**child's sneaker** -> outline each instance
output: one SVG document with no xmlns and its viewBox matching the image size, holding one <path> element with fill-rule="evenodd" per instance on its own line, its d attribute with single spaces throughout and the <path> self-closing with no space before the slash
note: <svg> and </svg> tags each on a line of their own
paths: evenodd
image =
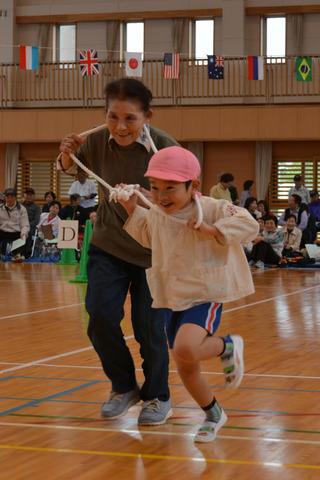
<svg viewBox="0 0 320 480">
<path fill-rule="evenodd" d="M 264 269 L 265 267 L 264 261 L 263 263 L 260 259 L 259 262 L 258 260 L 255 264 L 255 267 L 259 269 Z"/>
<path fill-rule="evenodd" d="M 224 337 L 225 345 L 225 350 L 221 357 L 222 364 L 225 377 L 225 386 L 230 389 L 237 388 L 240 384 L 242 380 L 244 372 L 244 364 L 243 355 L 244 343 L 242 337 L 237 335 L 229 335 Z"/>
<path fill-rule="evenodd" d="M 207 417 L 195 436 L 194 440 L 195 442 L 204 443 L 213 441 L 216 437 L 218 432 L 227 421 L 227 416 L 224 411 L 217 402 L 211 410 L 210 413 L 213 413 L 212 420 Z"/>
</svg>

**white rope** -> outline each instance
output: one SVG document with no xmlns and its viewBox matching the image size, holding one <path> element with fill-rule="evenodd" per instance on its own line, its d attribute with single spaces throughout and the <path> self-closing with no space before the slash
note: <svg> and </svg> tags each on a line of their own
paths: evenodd
<svg viewBox="0 0 320 480">
<path fill-rule="evenodd" d="M 142 193 L 139 189 L 140 185 L 127 185 L 123 187 L 113 187 L 104 180 L 89 169 L 72 153 L 69 156 L 79 167 L 109 191 L 109 201 L 113 201 L 116 203 L 120 200 L 127 201 L 134 193 L 150 208 L 154 205 Z M 197 220 L 194 228 L 198 229 L 203 221 L 203 213 L 199 197 L 196 193 L 194 197 L 197 210 Z M 106 129 L 106 125 L 103 124 L 90 130 L 80 133 L 79 136 L 83 138 L 93 133 Z M 149 129 L 145 124 L 143 128 L 146 135 L 150 143 L 152 149 L 155 154 L 158 151 L 150 134 Z"/>
</svg>

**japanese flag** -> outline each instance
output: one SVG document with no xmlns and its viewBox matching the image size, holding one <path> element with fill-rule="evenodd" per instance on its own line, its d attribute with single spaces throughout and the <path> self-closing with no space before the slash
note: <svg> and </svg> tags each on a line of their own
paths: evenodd
<svg viewBox="0 0 320 480">
<path fill-rule="evenodd" d="M 125 60 L 126 76 L 129 77 L 142 77 L 142 53 L 134 52 L 125 52 Z"/>
</svg>

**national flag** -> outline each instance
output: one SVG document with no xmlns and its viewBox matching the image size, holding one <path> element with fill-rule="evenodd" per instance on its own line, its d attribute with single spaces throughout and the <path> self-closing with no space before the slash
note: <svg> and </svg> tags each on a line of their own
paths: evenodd
<svg viewBox="0 0 320 480">
<path fill-rule="evenodd" d="M 99 73 L 99 63 L 97 52 L 95 49 L 88 49 L 86 50 L 80 50 L 79 53 L 80 59 L 79 61 L 81 73 L 83 77 L 86 76 L 98 75 Z"/>
<path fill-rule="evenodd" d="M 164 67 L 163 74 L 165 79 L 178 79 L 179 77 L 180 63 L 180 55 L 177 53 L 165 53 L 164 56 Z"/>
<path fill-rule="evenodd" d="M 264 80 L 264 58 L 261 56 L 248 56 L 247 58 L 248 72 L 248 79 L 251 80 Z"/>
<path fill-rule="evenodd" d="M 19 65 L 21 70 L 37 70 L 39 66 L 39 49 L 38 47 L 30 46 L 20 45 L 20 58 Z"/>
<path fill-rule="evenodd" d="M 138 52 L 125 52 L 125 66 L 126 76 L 129 77 L 142 77 L 142 53 Z"/>
<path fill-rule="evenodd" d="M 299 81 L 307 82 L 312 81 L 312 58 L 308 56 L 306 57 L 296 57 L 295 65 L 296 75 L 296 80 Z"/>
<path fill-rule="evenodd" d="M 224 58 L 221 56 L 212 55 L 208 55 L 208 75 L 209 79 L 213 79 L 220 80 L 224 78 Z"/>
</svg>

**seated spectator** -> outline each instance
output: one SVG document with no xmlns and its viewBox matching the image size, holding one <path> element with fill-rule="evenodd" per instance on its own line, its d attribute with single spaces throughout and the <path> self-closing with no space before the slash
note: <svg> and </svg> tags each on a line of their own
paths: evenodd
<svg viewBox="0 0 320 480">
<path fill-rule="evenodd" d="M 295 194 L 300 196 L 302 203 L 306 204 L 310 203 L 310 195 L 308 189 L 303 185 L 303 181 L 302 176 L 298 174 L 299 175 L 295 175 L 293 180 L 295 184 L 295 187 L 290 188 L 288 195 L 289 200 L 291 196 L 295 195 Z"/>
<path fill-rule="evenodd" d="M 77 174 L 77 178 L 71 185 L 69 191 L 69 195 L 75 194 L 79 194 L 81 198 L 80 205 L 87 210 L 88 215 L 94 208 L 96 203 L 95 198 L 97 195 L 97 189 L 96 184 L 93 180 L 89 179 L 87 174 L 83 170 L 79 170 Z"/>
<path fill-rule="evenodd" d="M 45 193 L 44 198 L 46 203 L 43 205 L 42 209 L 42 213 L 48 213 L 49 211 L 50 205 L 55 199 L 56 201 L 56 195 L 53 191 L 49 191 Z"/>
<path fill-rule="evenodd" d="M 240 206 L 243 207 L 244 207 L 245 203 L 248 198 L 253 197 L 253 187 L 254 181 L 252 180 L 246 180 L 243 185 L 243 190 L 240 195 Z"/>
<path fill-rule="evenodd" d="M 17 201 L 17 196 L 16 191 L 12 188 L 7 188 L 4 193 L 5 201 L 0 207 L 0 252 L 2 256 L 6 256 L 9 247 L 12 242 L 20 238 L 26 241 L 30 228 L 27 211 L 26 208 Z M 12 261 L 20 262 L 24 260 L 24 251 L 25 247 L 23 246 L 13 251 Z"/>
<path fill-rule="evenodd" d="M 267 202 L 264 200 L 259 200 L 257 203 L 257 209 L 261 214 L 262 218 L 263 217 L 267 215 L 273 215 L 271 211 L 269 210 L 269 206 Z"/>
<path fill-rule="evenodd" d="M 247 209 L 254 219 L 257 220 L 262 216 L 260 212 L 257 209 L 257 199 L 253 197 L 249 197 L 245 202 L 244 208 Z"/>
<path fill-rule="evenodd" d="M 36 226 L 39 230 L 46 234 L 51 231 L 54 238 L 58 237 L 60 217 L 58 216 L 61 206 L 60 202 L 53 200 L 49 207 L 49 213 L 45 212 L 41 214 L 39 224 Z M 45 228 L 49 226 L 50 228 Z"/>
<path fill-rule="evenodd" d="M 306 204 L 302 205 L 301 197 L 297 194 L 293 194 L 289 199 L 288 206 L 285 210 L 280 217 L 279 221 L 279 225 L 285 225 L 289 215 L 295 215 L 297 222 L 297 227 L 302 231 L 307 227 L 308 221 L 308 212 L 306 208 Z"/>
<path fill-rule="evenodd" d="M 295 216 L 297 220 L 297 226 L 302 232 L 302 238 L 300 248 L 304 247 L 306 243 L 313 243 L 316 235 L 316 226 L 314 216 L 309 214 L 308 207 L 305 203 L 302 203 L 300 195 L 293 194 L 289 199 L 288 208 L 284 211 L 279 220 L 279 225 L 285 225 L 288 218 L 291 214 Z"/>
<path fill-rule="evenodd" d="M 308 204 L 310 215 L 311 213 L 314 217 L 317 224 L 318 230 L 320 226 L 320 203 L 319 194 L 317 190 L 314 190 L 310 192 L 311 203 L 310 201 L 309 206 Z"/>
<path fill-rule="evenodd" d="M 301 231 L 296 225 L 296 219 L 295 215 L 289 215 L 287 219 L 286 224 L 282 229 L 284 236 L 284 248 L 282 254 L 285 257 L 290 257 L 295 256 L 300 253 L 300 246 L 302 235 Z"/>
<path fill-rule="evenodd" d="M 210 191 L 210 197 L 217 199 L 222 199 L 227 200 L 232 203 L 232 200 L 229 188 L 234 180 L 233 174 L 229 173 L 225 173 L 221 175 L 220 180 L 218 184 L 213 186 Z"/>
<path fill-rule="evenodd" d="M 267 216 L 263 218 L 265 223 L 263 233 L 255 239 L 253 248 L 250 257 L 250 265 L 254 265 L 258 268 L 264 268 L 265 264 L 278 265 L 280 261 L 283 248 L 283 232 L 277 229 L 277 218 L 274 216 Z"/>
<path fill-rule="evenodd" d="M 39 206 L 35 204 L 35 192 L 33 188 L 26 188 L 24 195 L 24 200 L 22 204 L 27 210 L 30 227 L 30 230 L 27 238 L 25 252 L 26 258 L 30 257 L 32 248 L 32 239 L 35 234 L 36 228 L 38 224 L 40 219 L 40 215 L 41 211 Z"/>
<path fill-rule="evenodd" d="M 59 217 L 64 220 L 68 219 L 75 220 L 79 220 L 79 232 L 82 232 L 84 229 L 85 223 L 88 217 L 87 214 L 86 209 L 80 205 L 81 198 L 79 194 L 71 194 L 70 197 L 70 204 L 62 208 L 59 213 Z"/>
</svg>

